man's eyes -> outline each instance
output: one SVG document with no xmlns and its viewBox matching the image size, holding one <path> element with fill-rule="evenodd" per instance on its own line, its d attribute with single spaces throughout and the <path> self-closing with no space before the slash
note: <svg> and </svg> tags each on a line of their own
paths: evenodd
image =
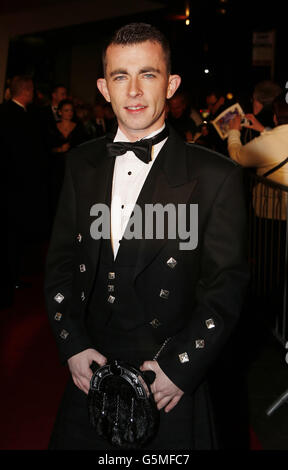
<svg viewBox="0 0 288 470">
<path fill-rule="evenodd" d="M 126 78 L 126 76 L 124 75 L 119 75 L 114 77 L 114 81 L 120 81 Z"/>
<path fill-rule="evenodd" d="M 155 75 L 152 73 L 146 73 L 142 75 L 146 78 L 155 78 Z"/>
<path fill-rule="evenodd" d="M 141 77 L 149 79 L 155 78 L 155 74 L 153 73 L 143 73 L 141 76 Z M 126 75 L 118 75 L 114 77 L 114 81 L 122 81 L 128 78 L 127 77 Z"/>
</svg>

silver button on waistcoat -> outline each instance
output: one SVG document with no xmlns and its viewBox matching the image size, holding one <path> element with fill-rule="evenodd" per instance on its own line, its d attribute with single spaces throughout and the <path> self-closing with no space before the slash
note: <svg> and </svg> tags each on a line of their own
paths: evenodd
<svg viewBox="0 0 288 470">
<path fill-rule="evenodd" d="M 160 290 L 160 294 L 159 294 L 161 298 L 168 299 L 169 295 L 170 292 L 168 290 L 162 289 Z"/>
<path fill-rule="evenodd" d="M 115 297 L 111 295 L 108 297 L 108 302 L 112 304 L 113 302 L 114 304 L 115 298 Z"/>
<path fill-rule="evenodd" d="M 211 317 L 209 320 L 208 318 L 205 322 L 208 329 L 211 329 L 215 327 L 215 323 L 213 319 Z"/>
<path fill-rule="evenodd" d="M 69 332 L 67 332 L 67 331 L 63 329 L 60 334 L 60 337 L 65 340 L 69 336 Z"/>
<path fill-rule="evenodd" d="M 196 348 L 204 348 L 205 344 L 205 343 L 204 339 L 199 339 L 195 341 L 195 344 Z"/>
<path fill-rule="evenodd" d="M 181 363 L 184 363 L 189 362 L 189 357 L 187 353 L 188 352 L 184 352 L 184 353 L 179 354 L 179 359 Z"/>
<path fill-rule="evenodd" d="M 161 324 L 161 322 L 156 318 L 154 318 L 150 323 L 154 328 L 158 328 Z"/>
<path fill-rule="evenodd" d="M 56 294 L 54 298 L 56 302 L 60 303 L 64 300 L 64 296 L 60 293 Z"/>
<path fill-rule="evenodd" d="M 177 263 L 177 261 L 172 257 L 168 259 L 166 263 L 168 266 L 169 267 L 172 269 L 176 267 Z"/>
</svg>

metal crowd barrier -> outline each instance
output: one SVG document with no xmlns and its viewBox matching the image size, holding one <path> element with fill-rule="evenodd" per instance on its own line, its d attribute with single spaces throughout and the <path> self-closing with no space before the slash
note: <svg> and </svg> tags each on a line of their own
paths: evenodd
<svg viewBox="0 0 288 470">
<path fill-rule="evenodd" d="M 272 181 L 267 178 L 259 176 L 247 169 L 246 182 L 248 194 L 247 202 L 248 206 L 248 228 L 249 232 L 248 239 L 249 258 L 251 277 L 251 292 L 263 309 L 274 334 L 285 348 L 288 341 L 288 306 L 287 302 L 288 280 L 287 272 L 288 260 L 288 187 Z"/>
<path fill-rule="evenodd" d="M 287 301 L 288 279 L 287 273 L 288 261 L 288 186 L 281 185 L 266 178 L 258 176 L 250 171 L 246 172 L 246 181 L 248 193 L 247 203 L 249 216 L 248 220 L 249 236 L 248 241 L 251 278 L 251 292 L 261 311 L 269 320 L 269 324 L 275 337 L 288 351 L 288 306 Z M 266 415 L 270 416 L 283 404 L 288 402 L 288 390 L 286 390 L 266 409 Z M 288 352 L 285 359 L 288 364 Z"/>
</svg>

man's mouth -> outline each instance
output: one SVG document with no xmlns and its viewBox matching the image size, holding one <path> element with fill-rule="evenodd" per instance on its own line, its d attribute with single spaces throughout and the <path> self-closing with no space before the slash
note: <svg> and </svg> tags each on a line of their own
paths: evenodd
<svg viewBox="0 0 288 470">
<path fill-rule="evenodd" d="M 127 109 L 129 111 L 140 111 L 146 108 L 146 106 L 138 105 L 134 106 L 128 106 L 124 108 Z"/>
</svg>

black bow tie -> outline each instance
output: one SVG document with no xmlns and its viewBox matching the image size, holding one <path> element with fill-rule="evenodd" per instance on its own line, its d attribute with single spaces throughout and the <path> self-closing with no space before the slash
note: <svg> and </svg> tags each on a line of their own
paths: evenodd
<svg viewBox="0 0 288 470">
<path fill-rule="evenodd" d="M 107 153 L 109 157 L 114 157 L 125 154 L 128 151 L 133 151 L 137 157 L 145 163 L 149 163 L 151 160 L 151 151 L 153 146 L 162 141 L 169 135 L 169 130 L 166 125 L 165 128 L 158 134 L 154 137 L 140 140 L 135 142 L 107 142 Z"/>
</svg>

